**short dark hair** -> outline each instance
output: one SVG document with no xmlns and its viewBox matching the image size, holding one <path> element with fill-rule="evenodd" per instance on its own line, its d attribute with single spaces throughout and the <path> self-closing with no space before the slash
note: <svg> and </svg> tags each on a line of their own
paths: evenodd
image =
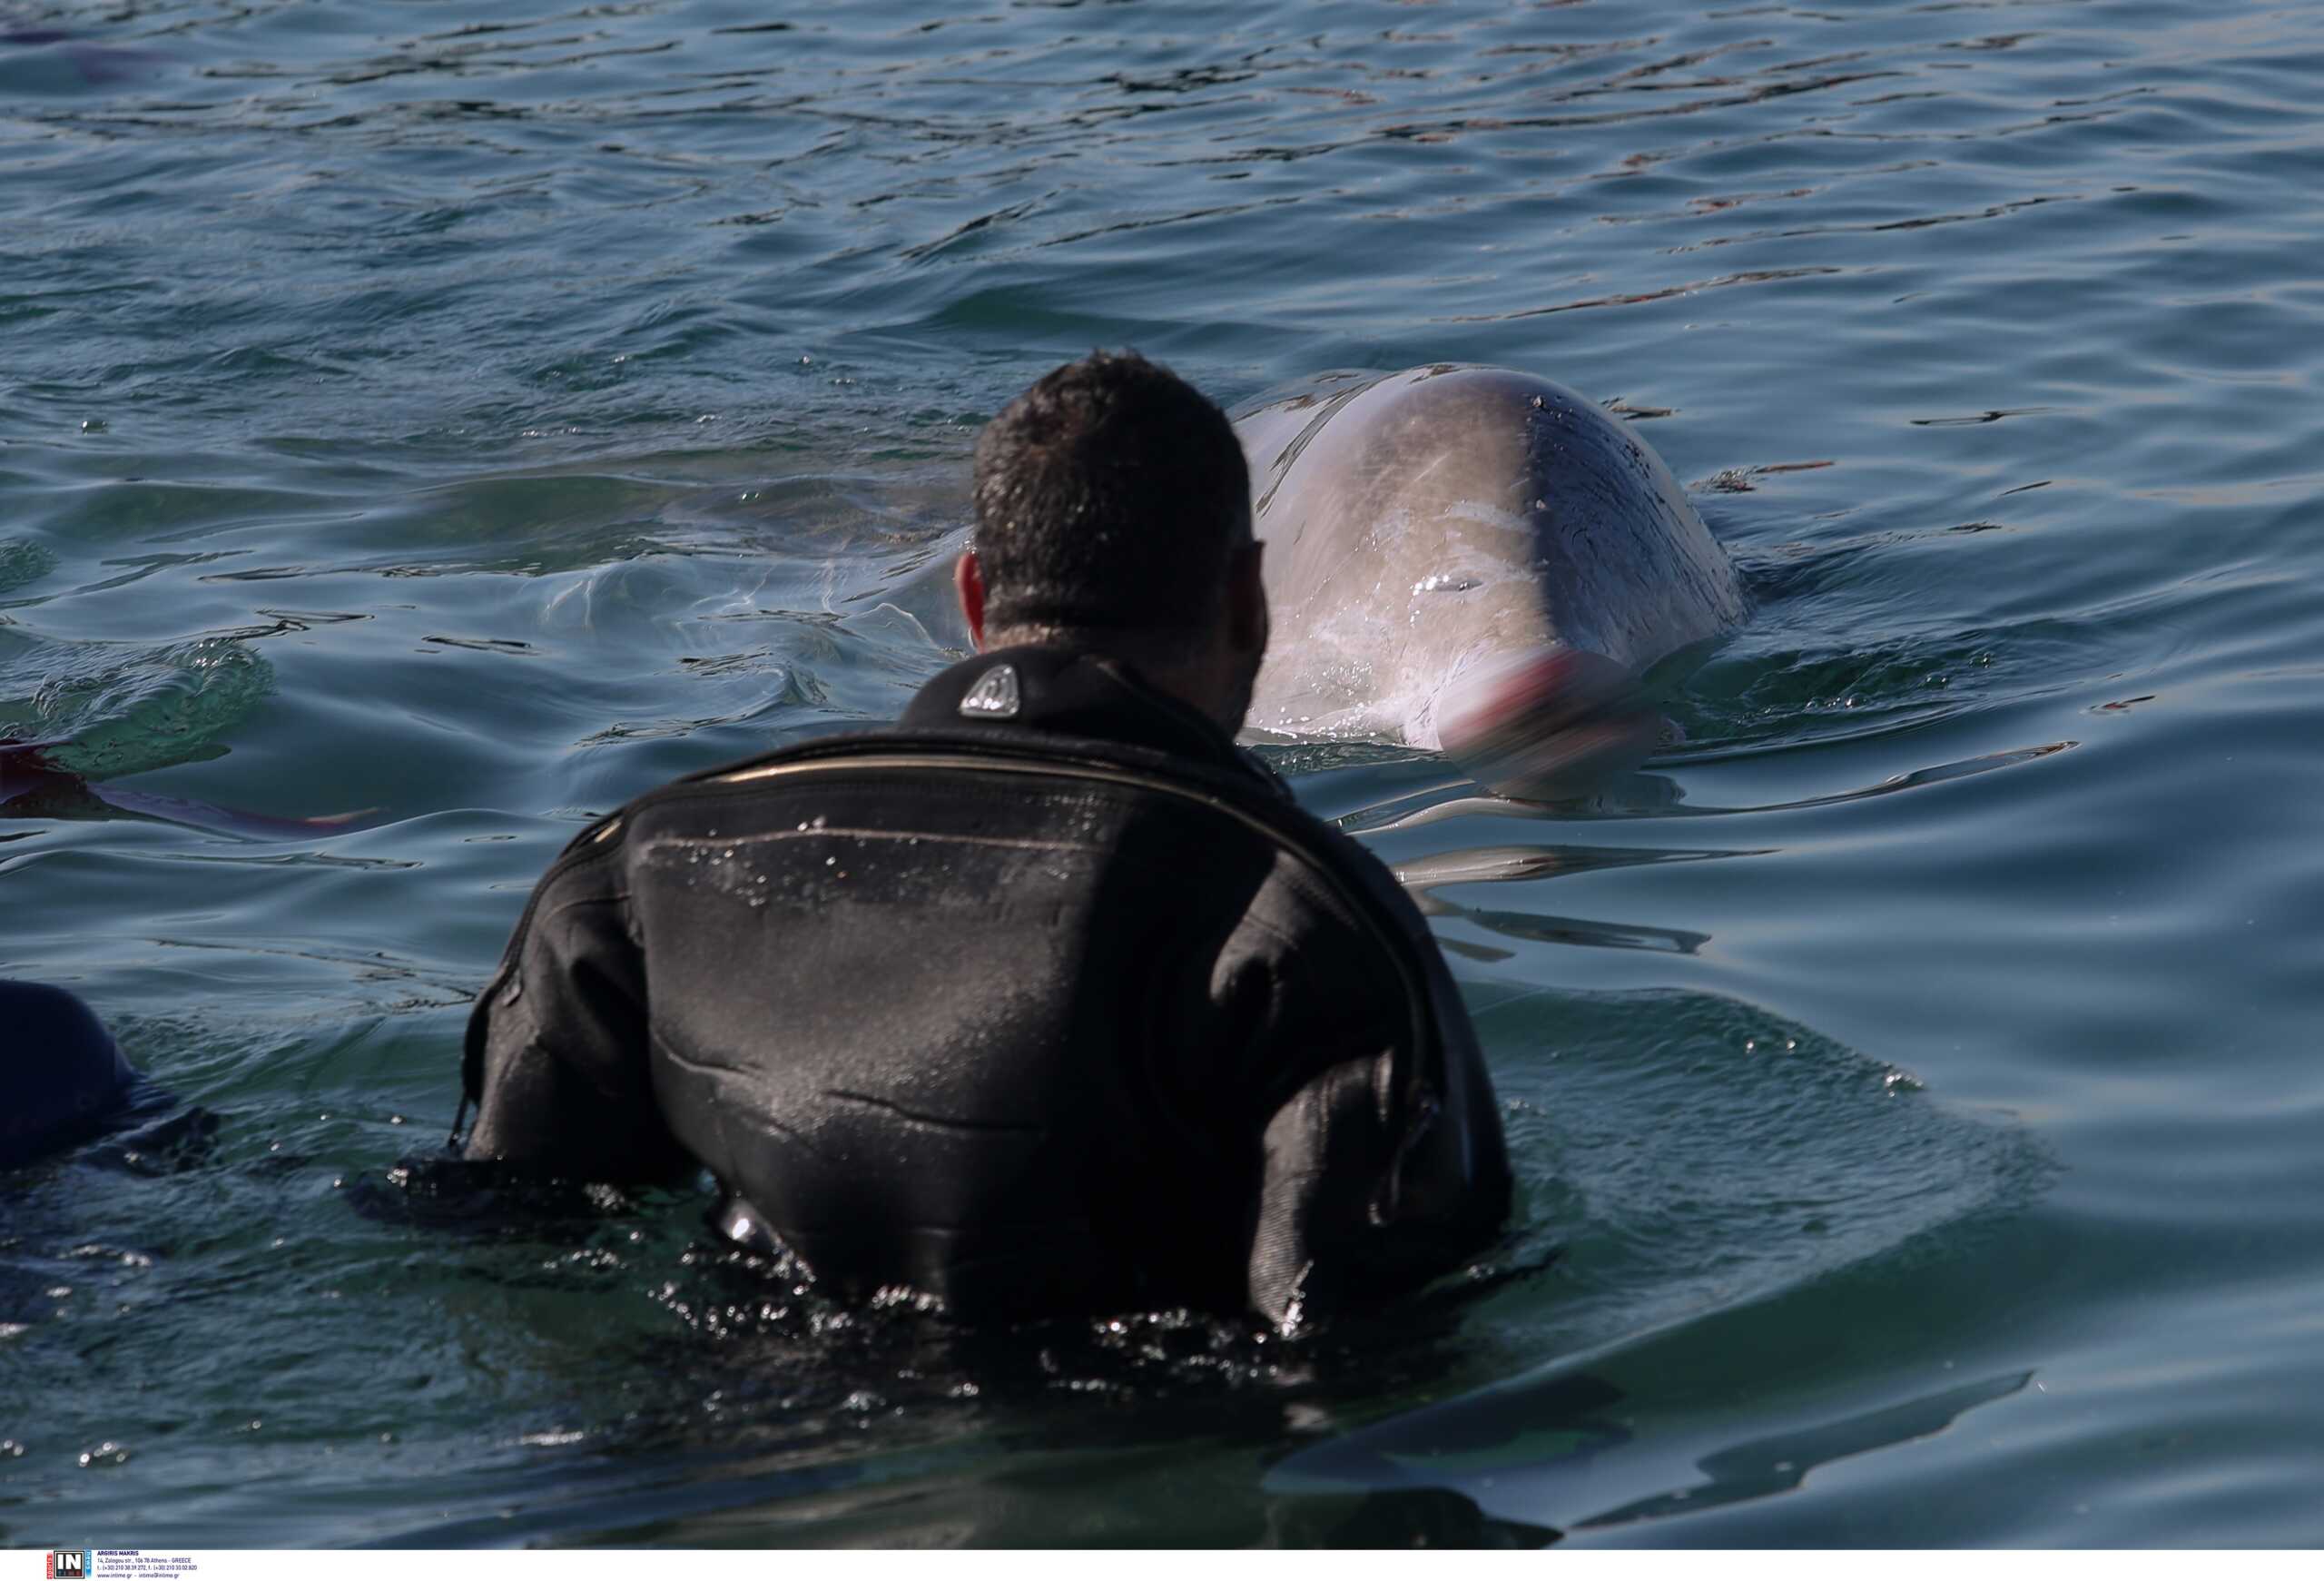
<svg viewBox="0 0 2324 1581">
<path fill-rule="evenodd" d="M 1220 409 L 1169 370 L 1132 352 L 1098 352 L 1051 371 L 1003 409 L 978 438 L 974 465 L 975 546 L 986 587 L 988 627 L 1049 631 L 1176 632 L 1194 627 L 1211 609 L 1236 548 L 1251 539 L 1248 472 L 1239 441 Z"/>
</svg>

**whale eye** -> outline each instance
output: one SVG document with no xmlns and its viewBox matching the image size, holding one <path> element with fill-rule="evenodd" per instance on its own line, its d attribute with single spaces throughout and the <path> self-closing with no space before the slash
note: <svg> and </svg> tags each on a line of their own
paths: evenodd
<svg viewBox="0 0 2324 1581">
<path fill-rule="evenodd" d="M 1412 590 L 1414 595 L 1434 592 L 1460 592 L 1472 589 L 1481 585 L 1477 578 L 1450 573 L 1439 573 L 1424 578 L 1414 584 Z"/>
</svg>

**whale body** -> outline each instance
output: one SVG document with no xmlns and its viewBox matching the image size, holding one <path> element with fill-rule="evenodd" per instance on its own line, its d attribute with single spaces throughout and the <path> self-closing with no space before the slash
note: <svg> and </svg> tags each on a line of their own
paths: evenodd
<svg viewBox="0 0 2324 1581">
<path fill-rule="evenodd" d="M 1274 630 L 1249 718 L 1255 728 L 1277 735 L 1393 741 L 1493 765 L 1488 783 L 1551 784 L 1641 760 L 1658 734 L 1635 683 L 1654 664 L 1738 625 L 1747 602 L 1735 569 L 1665 464 L 1630 429 L 1569 388 L 1505 369 L 1435 364 L 1389 375 L 1344 378 L 1247 410 L 1235 422 L 1251 470 L 1255 531 L 1262 540 Z"/>
</svg>

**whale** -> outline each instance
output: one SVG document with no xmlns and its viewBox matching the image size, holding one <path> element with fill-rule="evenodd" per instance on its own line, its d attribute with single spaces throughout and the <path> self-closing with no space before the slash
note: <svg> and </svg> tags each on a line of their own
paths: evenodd
<svg viewBox="0 0 2324 1581">
<path fill-rule="evenodd" d="M 1517 796 L 1571 795 L 1645 760 L 1667 732 L 1642 684 L 1649 670 L 1731 631 L 1748 612 L 1741 578 L 1665 463 L 1630 427 L 1567 387 L 1521 371 L 1439 363 L 1389 374 L 1331 375 L 1254 404 L 1234 419 L 1251 475 L 1254 534 L 1260 539 L 1273 629 L 1248 721 L 1264 736 L 1383 741 L 1447 753 L 1489 788 Z"/>
</svg>

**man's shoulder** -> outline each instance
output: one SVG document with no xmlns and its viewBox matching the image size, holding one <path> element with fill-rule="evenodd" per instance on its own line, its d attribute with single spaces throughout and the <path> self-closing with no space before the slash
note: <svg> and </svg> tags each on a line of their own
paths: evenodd
<svg viewBox="0 0 2324 1581">
<path fill-rule="evenodd" d="M 1116 739 L 1010 726 L 892 724 L 821 735 L 684 776 L 642 794 L 577 837 L 569 849 L 576 850 L 662 805 L 704 797 L 721 797 L 841 777 L 915 778 L 980 771 L 1117 779 L 1180 795 L 1205 795 L 1239 806 L 1261 806 L 1298 824 L 1314 825 L 1279 778 L 1246 753 L 1235 752 L 1210 759 Z"/>
<path fill-rule="evenodd" d="M 1433 950 L 1423 919 L 1390 869 L 1376 854 L 1350 835 L 1291 801 L 1287 794 L 1269 808 L 1271 823 L 1283 837 L 1287 854 L 1255 909 L 1254 921 L 1284 928 L 1286 915 L 1302 919 L 1302 933 L 1311 941 L 1319 930 L 1365 939 L 1393 954 L 1408 956 L 1417 946 Z"/>
<path fill-rule="evenodd" d="M 1117 740 L 1001 726 L 897 724 L 822 735 L 688 775 L 646 792 L 581 832 L 552 867 L 543 887 L 563 873 L 582 883 L 600 858 L 618 858 L 630 847 L 633 830 L 704 822 L 707 805 L 743 805 L 873 780 L 941 785 L 988 776 L 1088 782 L 1144 792 L 1157 800 L 1191 805 L 1276 851 L 1275 874 L 1257 903 L 1257 922 L 1291 929 L 1308 941 L 1335 930 L 1370 937 L 1393 953 L 1406 952 L 1425 935 L 1425 924 L 1384 864 L 1361 843 L 1298 805 L 1285 783 L 1254 755 L 1238 749 L 1212 760 Z"/>
</svg>

